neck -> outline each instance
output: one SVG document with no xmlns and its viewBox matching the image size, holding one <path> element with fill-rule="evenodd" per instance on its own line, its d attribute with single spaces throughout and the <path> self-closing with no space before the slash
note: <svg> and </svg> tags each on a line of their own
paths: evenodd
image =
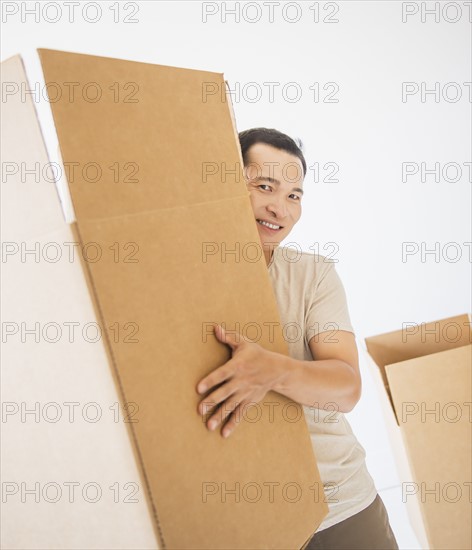
<svg viewBox="0 0 472 550">
<path fill-rule="evenodd" d="M 274 248 L 273 246 L 269 246 L 271 247 L 264 248 L 264 252 L 266 263 L 267 267 L 268 266 L 273 256 L 274 252 Z"/>
</svg>

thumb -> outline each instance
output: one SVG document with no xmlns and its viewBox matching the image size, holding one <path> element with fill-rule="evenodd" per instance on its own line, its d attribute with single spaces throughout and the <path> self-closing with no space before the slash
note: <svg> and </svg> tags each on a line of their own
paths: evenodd
<svg viewBox="0 0 472 550">
<path fill-rule="evenodd" d="M 241 342 L 241 336 L 236 334 L 227 332 L 221 325 L 217 324 L 214 327 L 216 336 L 219 341 L 226 344 L 230 346 L 233 351 L 236 350 L 238 346 Z"/>
</svg>

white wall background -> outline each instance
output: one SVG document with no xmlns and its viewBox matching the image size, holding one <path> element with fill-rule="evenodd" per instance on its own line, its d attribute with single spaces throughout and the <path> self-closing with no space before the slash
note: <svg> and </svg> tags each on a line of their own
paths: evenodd
<svg viewBox="0 0 472 550">
<path fill-rule="evenodd" d="M 311 168 L 306 179 L 303 215 L 289 239 L 308 251 L 315 244 L 319 253 L 339 259 L 338 269 L 345 286 L 359 347 L 364 348 L 364 337 L 401 328 L 404 322 L 421 323 L 471 311 L 471 127 L 471 55 L 470 2 L 418 2 L 382 1 L 294 2 L 228 3 L 189 1 L 100 2 L 101 15 L 91 2 L 80 2 L 70 23 L 66 2 L 9 2 L 2 2 L 2 60 L 21 52 L 32 82 L 41 78 L 35 48 L 50 48 L 224 73 L 234 93 L 233 102 L 238 130 L 259 126 L 274 127 L 303 139 L 308 165 L 319 164 L 319 179 Z M 369 468 L 386 505 L 401 549 L 420 548 L 408 523 L 375 389 L 361 352 L 364 387 L 363 399 L 349 418 L 367 452 Z M 57 148 L 51 120 L 44 130 L 53 158 Z M 402 182 L 402 162 L 417 165 L 419 171 Z M 402 82 L 410 82 L 419 92 L 402 98 Z M 419 252 L 402 259 L 402 245 L 406 241 Z M 429 170 L 439 163 L 438 181 L 433 174 L 421 175 L 421 162 Z M 421 250 L 436 248 L 438 254 L 421 255 Z M 421 96 L 421 90 L 435 88 L 439 91 Z M 272 102 L 268 82 L 276 83 Z M 38 108 L 47 115 L 49 106 L 43 102 Z M 314 96 L 315 82 L 320 87 L 317 101 Z M 337 172 L 330 181 L 331 168 L 333 162 Z M 33 7 L 37 15 L 24 13 Z M 294 101 L 297 89 L 302 96 Z M 125 17 L 136 20 L 125 24 Z"/>
</svg>

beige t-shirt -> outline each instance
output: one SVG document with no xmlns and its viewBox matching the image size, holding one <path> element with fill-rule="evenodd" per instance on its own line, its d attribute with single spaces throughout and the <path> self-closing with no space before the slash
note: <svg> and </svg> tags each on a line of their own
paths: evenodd
<svg viewBox="0 0 472 550">
<path fill-rule="evenodd" d="M 344 288 L 335 268 L 335 262 L 323 256 L 301 251 L 293 248 L 280 246 L 275 249 L 268 269 L 278 305 L 285 339 L 288 345 L 290 357 L 301 360 L 314 360 L 307 342 L 315 335 L 324 332 L 322 338 L 336 338 L 336 330 L 344 330 L 354 333 L 351 323 Z M 367 470 L 365 462 L 365 451 L 358 441 L 343 413 L 337 412 L 334 403 L 332 410 L 317 409 L 315 403 L 313 407 L 303 406 L 329 510 L 318 531 L 325 529 L 363 510 L 372 503 L 377 493 L 373 480 Z"/>
</svg>

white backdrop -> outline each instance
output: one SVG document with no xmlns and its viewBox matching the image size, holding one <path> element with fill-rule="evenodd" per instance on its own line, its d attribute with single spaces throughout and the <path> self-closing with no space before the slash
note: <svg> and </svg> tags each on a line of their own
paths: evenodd
<svg viewBox="0 0 472 550">
<path fill-rule="evenodd" d="M 303 216 L 287 241 L 337 259 L 360 349 L 364 349 L 364 337 L 401 328 L 404 322 L 420 323 L 471 311 L 471 68 L 471 2 L 340 1 L 336 2 L 178 2 L 159 1 L 123 2 L 56 2 L 3 2 L 2 7 L 2 60 L 20 52 L 23 56 L 32 82 L 41 80 L 36 48 L 50 48 L 224 73 L 233 92 L 233 102 L 238 130 L 256 126 L 274 127 L 302 139 L 309 169 L 304 185 Z M 348 417 L 367 452 L 369 469 L 385 502 L 401 548 L 420 548 L 407 522 L 399 482 L 387 440 L 375 390 L 361 352 L 364 387 L 362 401 Z M 58 147 L 50 117 L 43 130 L 54 159 Z M 46 102 L 37 105 L 44 116 L 50 116 Z"/>
</svg>

